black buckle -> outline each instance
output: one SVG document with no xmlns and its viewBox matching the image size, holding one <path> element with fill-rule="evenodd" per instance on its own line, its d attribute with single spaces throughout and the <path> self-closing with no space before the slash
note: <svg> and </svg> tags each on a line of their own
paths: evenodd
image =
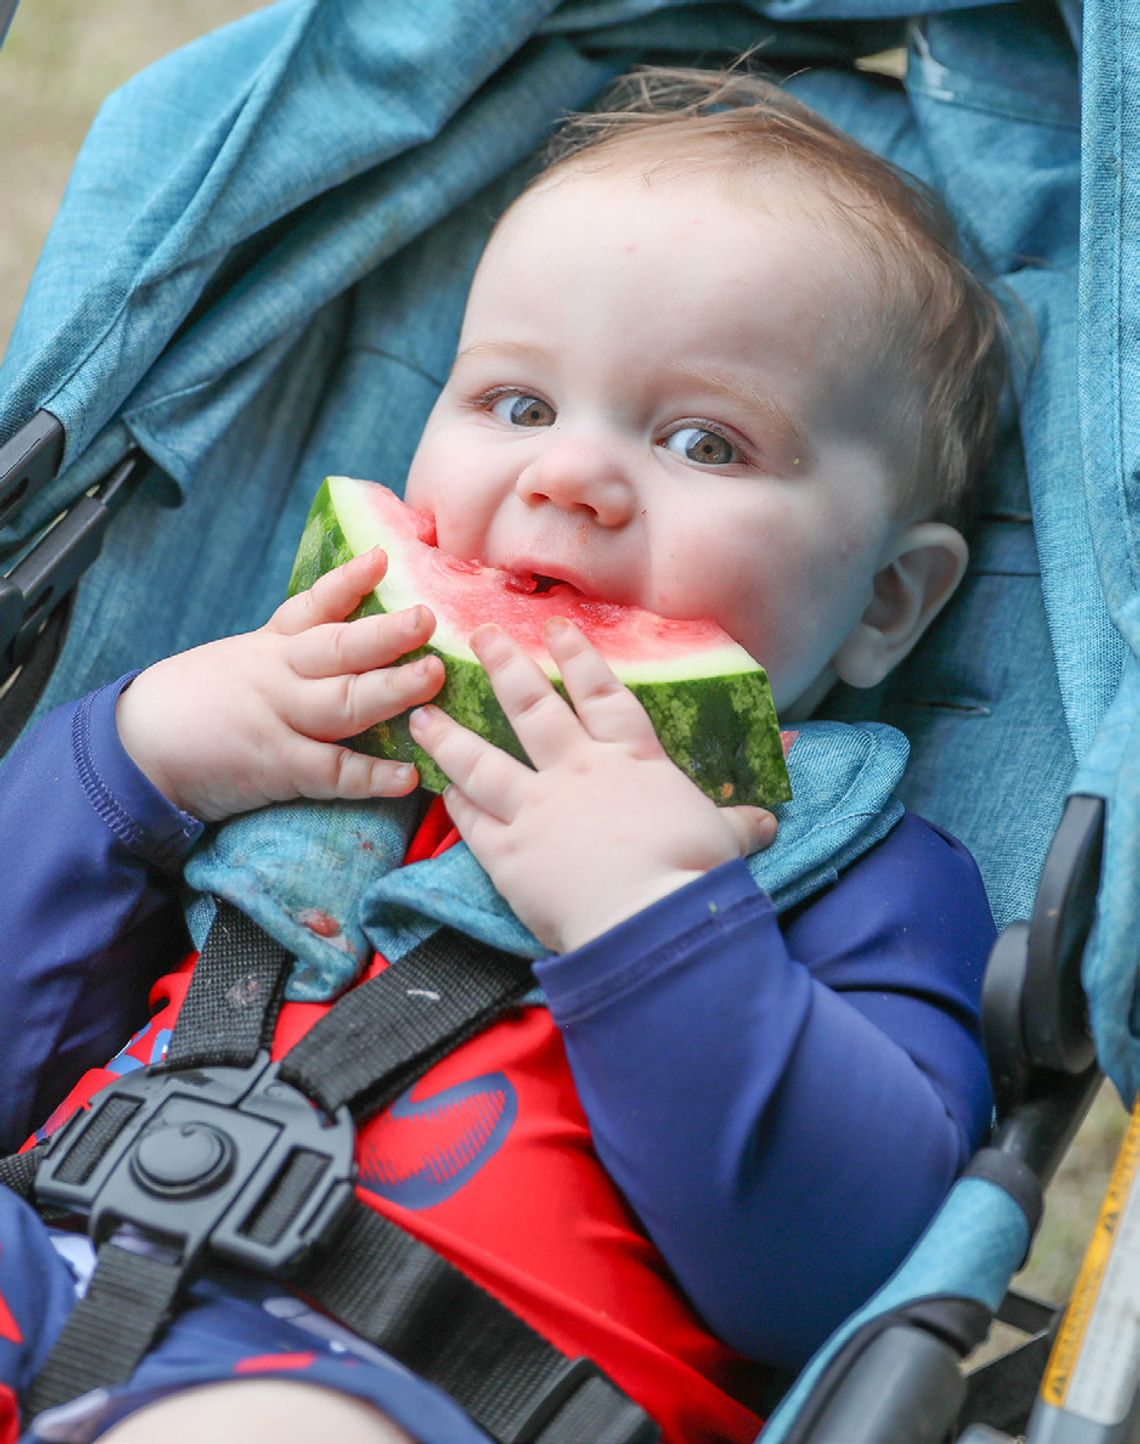
<svg viewBox="0 0 1140 1444">
<path fill-rule="evenodd" d="M 249 1068 L 147 1069 L 132 1073 L 105 1087 L 52 1137 L 36 1178 L 36 1200 L 88 1217 L 88 1231 L 98 1245 L 126 1222 L 177 1250 L 182 1270 L 191 1270 L 206 1250 L 223 1261 L 277 1276 L 293 1271 L 315 1245 L 331 1240 L 353 1197 L 355 1128 L 346 1107 L 329 1118 L 298 1090 L 278 1077 L 278 1068 L 263 1052 Z"/>
</svg>

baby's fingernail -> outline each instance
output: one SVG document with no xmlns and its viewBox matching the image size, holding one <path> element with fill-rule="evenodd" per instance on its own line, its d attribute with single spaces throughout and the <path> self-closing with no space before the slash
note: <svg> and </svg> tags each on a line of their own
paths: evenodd
<svg viewBox="0 0 1140 1444">
<path fill-rule="evenodd" d="M 398 787 L 407 787 L 411 785 L 415 775 L 415 768 L 408 764 L 400 764 L 393 769 L 392 776 L 393 784 Z"/>
<path fill-rule="evenodd" d="M 425 705 L 413 709 L 409 715 L 409 724 L 414 728 L 419 728 L 425 726 L 429 723 L 437 709 L 430 706 Z"/>
<path fill-rule="evenodd" d="M 418 631 L 423 621 L 423 607 L 418 605 L 410 609 L 405 615 L 405 627 L 410 632 Z"/>
<path fill-rule="evenodd" d="M 546 633 L 558 636 L 565 636 L 574 630 L 573 625 L 566 617 L 556 616 L 549 619 L 545 625 Z"/>
</svg>

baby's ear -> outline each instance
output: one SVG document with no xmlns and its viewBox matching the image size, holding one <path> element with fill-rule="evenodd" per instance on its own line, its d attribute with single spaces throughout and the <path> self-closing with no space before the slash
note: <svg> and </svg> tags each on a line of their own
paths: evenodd
<svg viewBox="0 0 1140 1444">
<path fill-rule="evenodd" d="M 875 686 L 908 654 L 960 582 L 968 561 L 968 547 L 962 535 L 947 523 L 927 521 L 910 525 L 895 539 L 886 563 L 874 577 L 872 600 L 832 661 L 837 677 L 855 687 Z"/>
</svg>

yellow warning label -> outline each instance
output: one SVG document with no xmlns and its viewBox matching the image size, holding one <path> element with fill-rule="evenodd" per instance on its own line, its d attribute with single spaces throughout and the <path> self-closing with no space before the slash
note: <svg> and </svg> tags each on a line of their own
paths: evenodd
<svg viewBox="0 0 1140 1444">
<path fill-rule="evenodd" d="M 1127 1204 L 1140 1160 L 1140 1098 L 1139 1094 L 1133 1107 L 1130 1123 L 1123 1139 L 1095 1228 L 1062 1325 L 1054 1344 L 1041 1388 L 1044 1401 L 1058 1408 L 1065 1406 L 1092 1316 L 1102 1289 L 1123 1212 Z"/>
</svg>

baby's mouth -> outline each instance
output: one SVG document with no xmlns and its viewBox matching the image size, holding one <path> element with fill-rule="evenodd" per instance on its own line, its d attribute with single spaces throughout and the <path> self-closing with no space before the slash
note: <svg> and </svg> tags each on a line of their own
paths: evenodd
<svg viewBox="0 0 1140 1444">
<path fill-rule="evenodd" d="M 573 584 L 560 577 L 531 572 L 508 572 L 508 585 L 512 590 L 531 595 L 545 595 L 558 588 L 567 588 L 575 592 L 580 592 Z"/>
</svg>

